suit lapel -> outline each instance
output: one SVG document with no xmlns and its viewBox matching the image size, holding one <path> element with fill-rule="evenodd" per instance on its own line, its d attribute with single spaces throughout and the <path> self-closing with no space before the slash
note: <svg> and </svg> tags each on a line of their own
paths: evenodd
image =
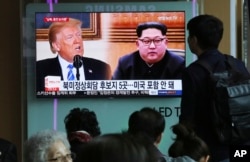
<svg viewBox="0 0 250 162">
<path fill-rule="evenodd" d="M 58 75 L 62 76 L 61 77 L 61 80 L 63 80 L 62 68 L 61 67 L 58 56 L 54 59 L 53 63 L 54 61 L 53 65 L 54 63 L 54 68 L 50 70 L 53 70 L 53 74 Z"/>
<path fill-rule="evenodd" d="M 93 69 L 92 69 L 90 64 L 92 64 L 90 62 L 82 57 L 84 69 L 85 78 L 86 80 L 93 79 L 93 71 L 94 73 Z"/>
</svg>

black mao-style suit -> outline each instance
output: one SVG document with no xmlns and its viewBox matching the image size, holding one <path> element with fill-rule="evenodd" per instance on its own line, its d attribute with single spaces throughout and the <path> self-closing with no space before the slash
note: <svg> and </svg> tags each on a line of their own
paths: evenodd
<svg viewBox="0 0 250 162">
<path fill-rule="evenodd" d="M 112 77 L 112 79 L 116 80 L 129 79 L 180 79 L 182 71 L 185 67 L 185 61 L 183 57 L 177 55 L 170 52 L 170 51 L 166 50 L 165 54 L 161 61 L 160 60 L 157 64 L 156 62 L 152 67 L 148 66 L 145 62 L 141 57 L 138 51 L 122 56 L 119 60 L 118 65 Z"/>
<path fill-rule="evenodd" d="M 53 58 L 37 61 L 36 64 L 36 86 L 37 91 L 44 91 L 44 78 L 49 75 L 52 76 L 61 76 L 61 80 L 64 80 L 61 67 L 59 61 L 58 57 L 55 58 Z M 109 65 L 106 63 L 92 58 L 82 57 L 82 61 L 84 68 L 85 79 L 88 80 L 107 80 L 111 78 L 111 70 L 110 65 Z"/>
</svg>

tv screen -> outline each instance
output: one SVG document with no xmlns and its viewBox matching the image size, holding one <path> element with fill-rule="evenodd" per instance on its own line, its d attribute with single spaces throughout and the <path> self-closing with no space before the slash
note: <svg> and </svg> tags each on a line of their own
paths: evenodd
<svg viewBox="0 0 250 162">
<path fill-rule="evenodd" d="M 180 76 L 180 69 L 185 66 L 186 44 L 185 24 L 186 20 L 185 11 L 146 11 L 140 12 L 136 11 L 116 12 L 35 12 L 36 68 L 36 96 L 40 98 L 63 97 L 108 97 L 141 96 L 161 96 L 165 97 L 178 96 L 182 95 L 182 86 Z M 166 35 L 162 33 L 160 29 L 155 29 L 151 24 L 163 24 L 168 27 Z M 74 26 L 80 22 L 80 32 Z M 158 59 L 158 63 L 149 61 Z M 142 30 L 140 35 L 136 33 Z M 151 35 L 156 32 L 159 35 Z M 146 25 L 148 30 L 143 29 Z M 141 24 L 141 29 L 137 26 Z M 71 67 L 67 66 L 71 63 Z"/>
</svg>

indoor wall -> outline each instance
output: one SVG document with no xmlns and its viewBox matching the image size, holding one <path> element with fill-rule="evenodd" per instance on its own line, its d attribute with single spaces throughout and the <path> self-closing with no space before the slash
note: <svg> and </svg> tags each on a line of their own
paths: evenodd
<svg viewBox="0 0 250 162">
<path fill-rule="evenodd" d="M 0 114 L 0 137 L 7 139 L 13 142 L 17 146 L 18 152 L 19 162 L 22 158 L 22 148 L 23 142 L 26 138 L 26 99 L 24 95 L 22 90 L 25 89 L 25 76 L 22 75 L 23 66 L 25 66 L 25 62 L 21 61 L 22 51 L 22 15 L 24 11 L 25 4 L 30 3 L 44 2 L 35 0 L 34 1 L 28 0 L 16 1 L 18 0 L 8 0 L 6 1 L 1 1 L 0 9 L 1 11 L 1 43 L 0 68 L 1 78 L 0 83 L 1 87 L 0 94 L 1 101 Z M 224 23 L 225 29 L 225 33 L 220 47 L 222 52 L 229 53 L 230 51 L 230 8 L 228 0 L 197 0 L 204 6 L 199 6 L 204 9 L 204 13 L 212 14 L 221 18 Z M 67 2 L 70 0 L 58 0 L 58 2 Z M 77 1 L 69 1 L 72 2 L 82 2 L 79 0 Z M 101 0 L 102 3 L 109 0 Z M 221 7 L 223 5 L 223 13 Z"/>
</svg>

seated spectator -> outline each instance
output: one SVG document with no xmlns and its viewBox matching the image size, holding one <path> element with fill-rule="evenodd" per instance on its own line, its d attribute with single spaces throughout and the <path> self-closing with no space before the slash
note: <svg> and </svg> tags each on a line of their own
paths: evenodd
<svg viewBox="0 0 250 162">
<path fill-rule="evenodd" d="M 0 139 L 0 162 L 17 162 L 17 150 L 15 145 L 9 141 L 5 139 L 1 138 Z"/>
<path fill-rule="evenodd" d="M 60 162 L 62 161 L 67 162 L 72 162 L 74 158 L 74 154 L 72 154 L 70 150 L 70 146 L 65 133 L 60 132 L 52 130 L 44 130 L 38 132 L 30 137 L 26 142 L 24 148 L 24 161 L 27 162 L 45 162 L 49 161 Z"/>
<path fill-rule="evenodd" d="M 64 120 L 66 132 L 67 132 L 68 141 L 70 142 L 71 147 L 71 151 L 77 154 L 78 154 L 78 150 L 80 146 L 91 140 L 92 138 L 100 135 L 101 133 L 96 115 L 94 111 L 90 111 L 89 109 L 85 108 L 79 109 L 81 108 L 73 108 L 65 118 Z"/>
<path fill-rule="evenodd" d="M 157 111 L 152 108 L 148 107 L 145 107 L 140 110 L 132 113 L 129 118 L 128 127 L 128 133 L 132 134 L 138 140 L 147 141 L 148 147 L 149 148 L 157 155 L 158 161 L 159 162 L 193 162 L 193 159 L 189 158 L 188 156 L 184 156 L 176 158 L 169 157 L 162 153 L 158 148 L 158 146 L 161 141 L 162 137 L 165 127 L 165 118 Z"/>
<path fill-rule="evenodd" d="M 82 148 L 79 159 L 79 162 L 157 162 L 156 157 L 152 151 L 151 153 L 143 143 L 138 141 L 133 137 L 129 134 L 125 133 L 115 133 L 113 134 L 107 134 L 99 136 L 95 138 L 89 142 L 84 146 Z"/>
<path fill-rule="evenodd" d="M 188 129 L 188 128 L 181 124 L 177 124 L 172 127 L 172 129 L 174 134 L 176 134 L 176 137 L 174 142 L 170 147 L 168 151 L 169 155 L 170 156 L 175 157 L 184 156 L 188 156 L 198 162 L 208 162 L 210 156 L 208 155 L 210 154 L 209 151 L 208 147 L 205 142 L 194 133 L 194 131 Z"/>
</svg>

